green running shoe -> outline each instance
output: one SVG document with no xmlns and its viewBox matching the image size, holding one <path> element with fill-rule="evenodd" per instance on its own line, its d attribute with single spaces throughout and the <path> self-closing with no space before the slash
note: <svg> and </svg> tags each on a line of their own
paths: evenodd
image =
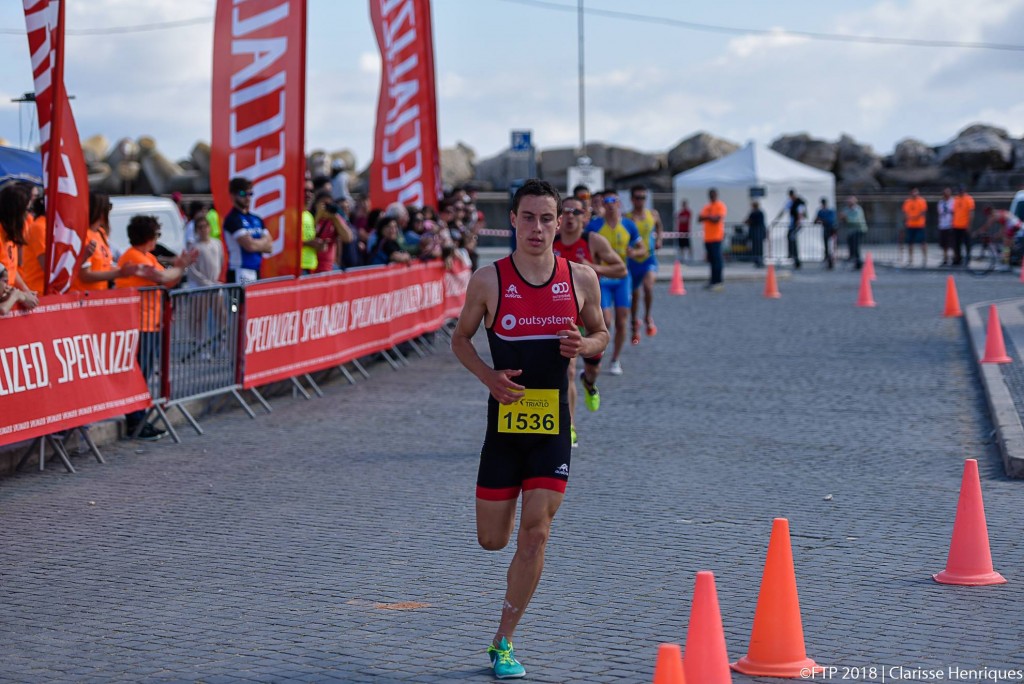
<svg viewBox="0 0 1024 684">
<path fill-rule="evenodd" d="M 488 647 L 487 652 L 490 658 L 492 668 L 497 679 L 516 679 L 524 677 L 526 673 L 525 669 L 515 657 L 512 644 L 503 636 L 498 648 L 492 644 Z"/>
<path fill-rule="evenodd" d="M 600 395 L 596 385 L 591 386 L 586 380 L 584 372 L 581 371 L 580 375 L 580 379 L 585 391 L 584 398 L 586 408 L 591 412 L 597 412 L 600 406 Z"/>
<path fill-rule="evenodd" d="M 577 432 L 574 426 L 571 425 L 571 448 L 575 448 L 579 446 Z"/>
</svg>

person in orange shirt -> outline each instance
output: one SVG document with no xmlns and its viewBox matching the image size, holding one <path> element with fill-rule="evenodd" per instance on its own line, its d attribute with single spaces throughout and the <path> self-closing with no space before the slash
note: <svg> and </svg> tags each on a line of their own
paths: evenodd
<svg viewBox="0 0 1024 684">
<path fill-rule="evenodd" d="M 25 228 L 27 212 L 31 198 L 31 194 L 28 188 L 21 184 L 15 183 L 7 186 L 0 190 L 0 263 L 7 273 L 7 285 L 23 292 L 24 296 L 19 297 L 22 306 L 29 309 L 34 308 L 38 303 L 37 295 L 28 288 L 19 272 L 20 247 L 25 243 Z"/>
<path fill-rule="evenodd" d="M 904 218 L 906 241 L 908 252 L 908 267 L 913 265 L 914 244 L 920 245 L 922 260 L 922 267 L 927 267 L 927 244 L 925 240 L 925 232 L 927 205 L 926 200 L 920 196 L 918 188 L 911 188 L 909 197 L 902 203 L 902 210 Z"/>
<path fill-rule="evenodd" d="M 44 292 L 45 287 L 44 276 L 44 266 L 46 242 L 46 228 L 45 207 L 42 199 L 38 195 L 38 188 L 32 187 L 33 198 L 30 207 L 30 211 L 26 218 L 25 243 L 22 247 L 22 255 L 20 269 L 21 275 L 28 289 L 40 294 Z"/>
<path fill-rule="evenodd" d="M 172 267 L 165 270 L 152 253 L 160 235 L 160 223 L 153 215 L 135 215 L 130 219 L 127 230 L 131 247 L 119 258 L 118 269 L 132 267 L 125 276 L 116 278 L 115 285 L 118 289 L 131 288 L 151 288 L 155 286 L 172 287 L 178 283 L 193 257 L 186 253 L 176 258 Z M 148 383 L 152 371 L 156 369 L 160 361 L 160 326 L 162 310 L 161 301 L 163 293 L 160 289 L 142 292 L 141 318 L 138 357 L 140 368 Z M 126 415 L 126 432 L 131 437 L 147 441 L 154 441 L 162 438 L 166 432 L 145 421 L 147 410 L 143 409 Z"/>
<path fill-rule="evenodd" d="M 113 255 L 108 240 L 109 218 L 111 203 L 108 196 L 104 194 L 91 192 L 89 198 L 89 217 L 90 225 L 87 232 L 84 258 L 70 288 L 74 291 L 102 291 L 111 287 L 115 279 L 128 277 L 137 274 L 138 264 L 130 263 L 114 268 Z"/>
<path fill-rule="evenodd" d="M 704 228 L 704 239 L 707 256 L 710 266 L 710 279 L 705 288 L 720 292 L 723 288 L 723 265 L 722 244 L 725 232 L 725 219 L 727 212 L 727 207 L 718 197 L 717 189 L 711 188 L 708 193 L 709 201 L 702 209 L 698 217 Z"/>
<path fill-rule="evenodd" d="M 964 185 L 959 185 L 953 203 L 953 214 L 952 225 L 954 240 L 954 256 L 953 265 L 958 266 L 964 263 L 963 254 L 965 245 L 969 250 L 968 237 L 968 232 L 973 222 L 975 203 L 974 199 L 967 193 Z"/>
</svg>

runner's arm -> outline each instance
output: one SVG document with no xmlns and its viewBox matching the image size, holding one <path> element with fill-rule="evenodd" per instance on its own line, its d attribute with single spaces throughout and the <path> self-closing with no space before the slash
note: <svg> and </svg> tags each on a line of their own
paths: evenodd
<svg viewBox="0 0 1024 684">
<path fill-rule="evenodd" d="M 490 295 L 497 294 L 497 279 L 495 267 L 486 267 L 473 274 L 467 287 L 466 299 L 452 338 L 451 349 L 460 362 L 486 386 L 496 401 L 503 404 L 511 404 L 520 399 L 525 388 L 510 379 L 521 374 L 522 369 L 493 369 L 482 360 L 472 343 L 472 339 L 488 312 L 488 300 Z"/>
<path fill-rule="evenodd" d="M 597 276 L 593 270 L 571 265 L 578 300 L 580 304 L 580 319 L 587 332 L 587 336 L 582 336 L 577 328 L 560 331 L 560 353 L 567 358 L 574 358 L 578 356 L 589 358 L 602 353 L 609 343 L 609 335 L 600 306 L 600 288 Z"/>
<path fill-rule="evenodd" d="M 598 233 L 590 233 L 590 246 L 592 254 L 599 263 L 588 264 L 598 275 L 610 278 L 622 278 L 626 276 L 627 269 L 622 259 L 611 247 L 607 239 Z"/>
</svg>

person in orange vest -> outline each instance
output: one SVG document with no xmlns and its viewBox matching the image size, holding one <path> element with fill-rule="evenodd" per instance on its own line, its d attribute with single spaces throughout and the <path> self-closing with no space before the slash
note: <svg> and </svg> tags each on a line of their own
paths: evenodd
<svg viewBox="0 0 1024 684">
<path fill-rule="evenodd" d="M 34 186 L 31 190 L 33 197 L 26 223 L 25 232 L 25 243 L 22 247 L 22 254 L 20 271 L 23 279 L 29 290 L 41 294 L 45 291 L 44 267 L 46 244 L 46 222 L 44 201 L 39 195 L 39 188 Z"/>
<path fill-rule="evenodd" d="M 31 192 L 24 184 L 12 183 L 0 190 L 0 263 L 4 268 L 8 286 L 19 290 L 18 299 L 23 308 L 32 309 L 38 304 L 37 294 L 28 288 L 20 274 L 20 249 L 25 243 L 26 218 L 31 200 Z"/>
<path fill-rule="evenodd" d="M 966 246 L 969 250 L 968 233 L 973 222 L 975 203 L 974 199 L 966 191 L 964 185 L 959 185 L 953 203 L 953 215 L 952 226 L 954 238 L 954 255 L 953 266 L 958 266 L 964 263 L 963 253 Z"/>
<path fill-rule="evenodd" d="M 704 242 L 710 269 L 710 280 L 704 287 L 717 292 L 724 290 L 723 279 L 723 266 L 722 243 L 724 239 L 724 230 L 727 207 L 718 197 L 717 189 L 711 188 L 708 193 L 709 201 L 702 209 L 698 217 L 704 228 Z"/>
<path fill-rule="evenodd" d="M 927 267 L 927 244 L 925 238 L 925 232 L 927 205 L 926 200 L 920 196 L 918 188 L 915 187 L 911 189 L 909 197 L 902 203 L 902 211 L 904 218 L 906 241 L 908 252 L 908 267 L 913 265 L 914 244 L 920 245 L 922 260 L 922 267 Z"/>
</svg>

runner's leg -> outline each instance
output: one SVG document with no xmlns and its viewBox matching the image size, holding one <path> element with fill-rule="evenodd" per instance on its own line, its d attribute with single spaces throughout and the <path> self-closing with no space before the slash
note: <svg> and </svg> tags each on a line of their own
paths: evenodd
<svg viewBox="0 0 1024 684">
<path fill-rule="evenodd" d="M 518 497 L 506 500 L 495 501 L 476 498 L 476 510 L 478 541 L 481 547 L 490 551 L 502 550 L 507 545 L 513 532 L 515 520 L 515 509 Z"/>
<path fill-rule="evenodd" d="M 613 361 L 617 361 L 619 358 L 624 345 L 626 336 L 625 332 L 628 324 L 628 318 L 630 314 L 630 306 L 616 306 L 614 310 L 615 312 L 615 325 L 614 346 Z"/>
<path fill-rule="evenodd" d="M 576 384 L 577 362 L 577 358 L 571 358 L 567 369 L 568 389 L 568 401 L 571 423 L 574 427 L 575 423 L 575 407 L 578 393 Z"/>
<path fill-rule="evenodd" d="M 504 637 L 512 641 L 514 632 L 538 585 L 543 568 L 545 548 L 550 534 L 551 523 L 564 496 L 561 492 L 543 489 L 534 489 L 523 492 L 521 518 L 517 541 L 517 549 L 507 573 L 507 590 L 498 629 L 493 640 L 496 646 Z"/>
<path fill-rule="evenodd" d="M 652 308 L 654 288 L 656 280 L 656 273 L 653 267 L 644 276 L 643 281 L 645 312 L 645 322 L 649 327 L 652 323 L 651 309 Z"/>
</svg>

